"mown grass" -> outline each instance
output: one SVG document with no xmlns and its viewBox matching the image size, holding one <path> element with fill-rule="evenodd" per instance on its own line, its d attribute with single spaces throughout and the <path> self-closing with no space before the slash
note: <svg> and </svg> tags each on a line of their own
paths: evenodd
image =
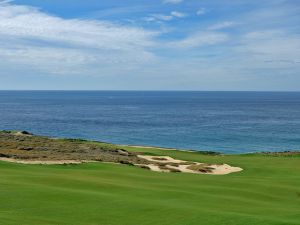
<svg viewBox="0 0 300 225">
<path fill-rule="evenodd" d="M 205 155 L 196 153 L 125 147 L 128 151 L 147 152 L 154 155 L 168 155 L 179 159 L 211 163 L 227 163 L 234 166 L 241 166 L 245 171 L 223 176 L 174 173 L 158 173 L 132 166 L 101 163 L 95 163 L 79 165 L 52 166 L 24 165 L 0 162 L 0 225 L 156 225 L 270 225 L 292 225 L 300 224 L 300 157 L 284 157 L 260 155 Z"/>
</svg>

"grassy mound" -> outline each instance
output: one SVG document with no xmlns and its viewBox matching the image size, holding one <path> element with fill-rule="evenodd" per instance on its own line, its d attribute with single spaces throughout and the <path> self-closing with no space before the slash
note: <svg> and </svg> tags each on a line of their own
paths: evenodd
<svg viewBox="0 0 300 225">
<path fill-rule="evenodd" d="M 0 157 L 4 157 L 9 158 L 25 160 L 37 160 L 41 161 L 52 160 L 78 160 L 112 162 L 126 164 L 147 164 L 148 162 L 142 159 L 138 158 L 136 153 L 132 153 L 125 150 L 118 146 L 112 144 L 97 142 L 93 142 L 77 139 L 58 139 L 40 136 L 35 136 L 25 131 L 20 132 L 2 131 L 0 134 Z"/>
</svg>

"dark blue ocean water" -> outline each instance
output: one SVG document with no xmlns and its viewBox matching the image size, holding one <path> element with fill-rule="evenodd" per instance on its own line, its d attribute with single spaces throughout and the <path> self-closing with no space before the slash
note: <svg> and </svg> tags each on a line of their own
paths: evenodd
<svg viewBox="0 0 300 225">
<path fill-rule="evenodd" d="M 276 92 L 146 92 L 110 91 L 0 91 L 0 130 L 27 130 L 36 134 L 60 137 L 68 137 L 92 139 L 121 144 L 146 145 L 199 150 L 209 150 L 230 153 L 240 153 L 260 151 L 271 151 L 300 150 L 300 93 Z"/>
</svg>

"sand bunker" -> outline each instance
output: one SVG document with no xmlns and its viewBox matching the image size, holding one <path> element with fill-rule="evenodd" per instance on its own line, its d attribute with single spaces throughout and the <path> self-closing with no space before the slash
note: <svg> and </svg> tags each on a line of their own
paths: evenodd
<svg viewBox="0 0 300 225">
<path fill-rule="evenodd" d="M 137 156 L 150 162 L 149 164 L 134 164 L 136 166 L 149 169 L 156 172 L 175 172 L 199 174 L 223 175 L 242 171 L 242 169 L 238 167 L 233 167 L 227 164 L 220 164 L 222 165 L 214 164 L 210 164 L 186 161 L 174 159 L 168 156 L 151 156 L 139 155 Z M 44 160 L 46 161 L 38 160 L 23 160 L 10 158 L 0 157 L 0 161 L 15 163 L 35 165 L 56 165 L 77 164 L 88 163 L 93 162 L 97 161 L 85 160 Z"/>
<path fill-rule="evenodd" d="M 223 175 L 242 171 L 242 168 L 237 167 L 233 167 L 227 164 L 210 164 L 194 162 L 179 160 L 171 158 L 173 157 L 165 156 L 152 156 L 138 155 L 138 157 L 142 158 L 155 163 L 156 164 L 142 165 L 137 165 L 143 167 L 148 167 L 150 170 L 158 172 L 180 172 L 185 173 L 202 174 Z"/>
<path fill-rule="evenodd" d="M 168 172 L 204 174 L 218 174 L 222 175 L 241 171 L 241 168 L 231 166 L 226 164 L 220 165 L 185 161 L 172 158 L 168 156 L 154 156 L 140 155 L 138 153 L 127 151 L 116 145 L 98 142 L 90 142 L 85 140 L 75 139 L 55 139 L 42 136 L 36 136 L 26 131 L 0 131 L 0 161 L 4 161 L 14 163 L 41 165 L 54 165 L 79 164 L 93 162 L 125 164 L 127 165 L 136 166 L 158 172 Z"/>
<path fill-rule="evenodd" d="M 145 159 L 149 161 L 164 163 L 185 163 L 188 161 L 178 160 L 168 156 L 150 156 L 142 155 L 138 155 L 139 158 L 141 158 Z"/>
</svg>

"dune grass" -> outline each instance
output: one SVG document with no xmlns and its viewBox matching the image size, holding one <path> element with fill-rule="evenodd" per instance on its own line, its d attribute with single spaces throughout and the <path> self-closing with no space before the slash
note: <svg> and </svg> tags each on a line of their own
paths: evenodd
<svg viewBox="0 0 300 225">
<path fill-rule="evenodd" d="M 78 165 L 25 165 L 0 162 L 0 225 L 201 225 L 295 225 L 300 224 L 300 157 L 295 156 L 241 155 L 205 155 L 197 153 L 155 149 L 126 147 L 127 150 L 156 155 L 168 155 L 178 159 L 212 163 L 227 163 L 234 166 L 242 167 L 244 171 L 223 176 L 174 173 L 159 173 L 132 166 L 104 163 L 94 163 Z"/>
</svg>

